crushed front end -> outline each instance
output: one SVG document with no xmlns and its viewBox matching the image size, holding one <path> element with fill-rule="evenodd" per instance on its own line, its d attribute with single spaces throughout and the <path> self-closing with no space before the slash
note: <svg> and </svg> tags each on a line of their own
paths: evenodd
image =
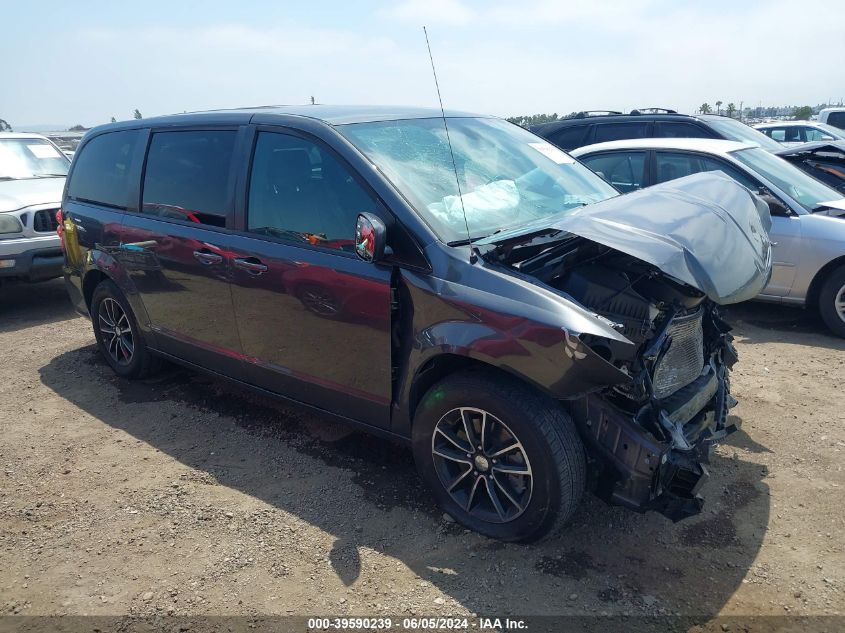
<svg viewBox="0 0 845 633">
<path fill-rule="evenodd" d="M 562 302 L 575 303 L 587 309 L 605 327 L 604 334 L 588 333 L 574 321 L 561 320 L 569 345 L 589 348 L 616 378 L 588 392 L 561 395 L 579 427 L 592 458 L 596 492 L 609 501 L 639 511 L 658 510 L 675 521 L 699 512 L 703 504 L 698 492 L 707 478 L 709 455 L 714 443 L 736 429 L 727 414 L 735 402 L 731 396 L 729 374 L 737 358 L 729 326 L 719 317 L 718 306 L 753 299 L 765 287 L 771 274 L 770 216 L 767 205 L 748 190 L 719 172 L 690 176 L 563 213 L 550 221 L 494 235 L 475 244 L 485 261 L 558 292 Z M 579 370 L 594 374 L 594 365 L 583 365 Z"/>
<path fill-rule="evenodd" d="M 704 503 L 699 491 L 708 477 L 707 465 L 713 444 L 737 429 L 728 414 L 735 401 L 731 395 L 729 373 L 737 358 L 729 326 L 719 317 L 716 305 L 706 299 L 695 306 L 663 305 L 654 321 L 641 321 L 636 330 L 627 332 L 639 345 L 637 353 L 628 360 L 612 359 L 630 375 L 632 381 L 572 401 L 572 413 L 597 460 L 595 475 L 596 493 L 607 501 L 639 511 L 656 510 L 676 521 L 698 513 Z"/>
<path fill-rule="evenodd" d="M 708 476 L 707 465 L 713 444 L 736 429 L 727 414 L 735 402 L 730 393 L 729 373 L 737 358 L 729 327 L 719 316 L 718 305 L 703 292 L 637 258 L 577 236 L 556 234 L 541 237 L 486 253 L 488 260 L 507 265 L 514 271 L 532 277 L 592 311 L 595 316 L 623 336 L 618 340 L 591 334 L 577 334 L 579 341 L 616 370 L 620 381 L 565 402 L 585 439 L 593 465 L 592 471 L 596 494 L 608 501 L 638 511 L 656 510 L 676 521 L 699 512 L 703 502 L 699 492 Z"/>
</svg>

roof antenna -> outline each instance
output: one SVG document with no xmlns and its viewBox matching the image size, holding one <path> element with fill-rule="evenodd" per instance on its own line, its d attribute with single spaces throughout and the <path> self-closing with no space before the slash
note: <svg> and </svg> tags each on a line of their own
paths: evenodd
<svg viewBox="0 0 845 633">
<path fill-rule="evenodd" d="M 426 27 L 424 25 L 423 28 L 430 60 L 443 121 L 452 163 L 461 206 L 464 218 L 467 235 L 467 242 L 470 252 L 470 256 L 469 260 L 470 264 L 474 264 L 476 260 L 476 256 L 472 248 L 471 237 L 468 225 L 468 221 L 464 205 L 457 167 L 451 143 L 447 121 L 438 82 L 429 40 Z"/>
</svg>

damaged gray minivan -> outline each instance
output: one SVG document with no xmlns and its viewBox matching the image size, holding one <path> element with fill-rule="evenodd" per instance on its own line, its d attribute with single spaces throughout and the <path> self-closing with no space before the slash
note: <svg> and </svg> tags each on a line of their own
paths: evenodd
<svg viewBox="0 0 845 633">
<path fill-rule="evenodd" d="M 194 113 L 106 125 L 90 131 L 77 149 L 59 217 L 68 290 L 79 312 L 90 315 L 99 348 L 113 370 L 127 379 L 148 375 L 163 357 L 305 405 L 373 432 L 410 443 L 420 472 L 444 510 L 469 528 L 503 540 L 535 540 L 572 516 L 585 490 L 637 511 L 657 510 L 676 520 L 699 511 L 709 449 L 732 430 L 729 371 L 738 358 L 718 305 L 752 299 L 767 282 L 771 267 L 768 208 L 748 190 L 719 174 L 701 174 L 623 196 L 572 158 L 525 130 L 496 118 L 409 108 L 311 106 Z"/>
</svg>

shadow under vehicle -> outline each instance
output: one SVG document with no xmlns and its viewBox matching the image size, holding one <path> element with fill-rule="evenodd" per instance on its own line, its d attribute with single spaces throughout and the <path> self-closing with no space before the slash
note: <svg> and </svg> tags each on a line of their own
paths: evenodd
<svg viewBox="0 0 845 633">
<path fill-rule="evenodd" d="M 521 128 L 495 118 L 415 109 L 313 106 L 196 113 L 102 126 L 87 134 L 75 157 L 62 206 L 68 256 L 64 278 L 77 311 L 91 316 L 98 345 L 114 372 L 127 379 L 150 375 L 163 357 L 305 405 L 383 436 L 410 443 L 418 469 L 442 508 L 463 525 L 501 540 L 536 540 L 571 518 L 588 486 L 608 501 L 639 511 L 657 510 L 676 520 L 699 512 L 711 447 L 734 430 L 728 374 L 737 356 L 718 306 L 755 297 L 770 277 L 769 211 L 763 201 L 722 175 L 699 175 L 625 197 L 561 151 Z M 191 217 L 160 210 L 190 209 Z"/>
</svg>

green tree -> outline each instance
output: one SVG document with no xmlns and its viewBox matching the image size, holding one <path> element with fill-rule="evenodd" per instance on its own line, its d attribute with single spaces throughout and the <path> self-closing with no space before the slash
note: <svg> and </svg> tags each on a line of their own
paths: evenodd
<svg viewBox="0 0 845 633">
<path fill-rule="evenodd" d="M 710 105 L 706 102 L 700 106 L 699 111 L 700 113 L 704 114 L 708 114 L 712 112 L 712 109 Z"/>
<path fill-rule="evenodd" d="M 12 127 L 5 120 L 1 119 L 0 120 L 0 132 L 10 132 L 12 131 Z"/>
<path fill-rule="evenodd" d="M 813 114 L 813 110 L 811 106 L 802 106 L 794 108 L 792 115 L 793 119 L 798 120 L 808 120 L 811 116 Z"/>
<path fill-rule="evenodd" d="M 83 132 L 90 128 L 83 127 L 80 123 L 69 128 L 68 131 L 75 132 Z"/>
<path fill-rule="evenodd" d="M 564 117 L 558 117 L 557 113 L 551 114 L 542 114 L 526 115 L 511 117 L 507 119 L 510 122 L 523 127 L 528 128 L 534 125 L 558 120 Z"/>
<path fill-rule="evenodd" d="M 133 118 L 136 119 L 141 119 L 143 118 L 141 112 L 137 109 L 135 109 L 133 114 Z"/>
<path fill-rule="evenodd" d="M 116 118 L 113 116 L 112 116 L 110 121 L 111 123 L 115 123 L 116 122 Z"/>
<path fill-rule="evenodd" d="M 717 114 L 721 115 L 721 105 L 724 103 L 721 101 L 716 101 L 715 104 L 717 108 Z"/>
<path fill-rule="evenodd" d="M 737 108 L 733 102 L 729 102 L 726 108 L 726 112 L 727 116 L 733 118 L 736 112 L 737 112 Z"/>
</svg>

